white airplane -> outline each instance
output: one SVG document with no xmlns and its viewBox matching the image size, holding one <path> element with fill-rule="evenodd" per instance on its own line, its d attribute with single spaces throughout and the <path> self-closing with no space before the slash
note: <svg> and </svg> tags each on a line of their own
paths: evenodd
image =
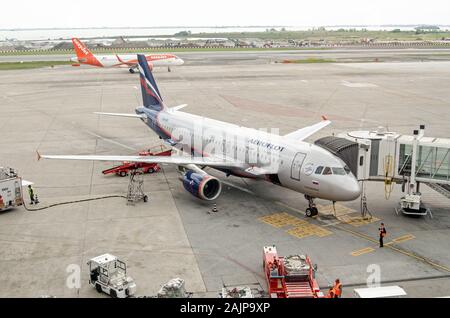
<svg viewBox="0 0 450 318">
<path fill-rule="evenodd" d="M 182 150 L 187 156 L 180 155 L 168 157 L 156 156 L 147 157 L 137 156 L 79 155 L 39 155 L 37 158 L 75 160 L 118 161 L 173 164 L 179 166 L 182 174 L 181 179 L 185 189 L 193 195 L 204 200 L 215 200 L 221 192 L 221 182 L 217 178 L 206 173 L 202 167 L 210 167 L 224 172 L 229 175 L 266 180 L 278 185 L 304 194 L 309 203 L 305 214 L 310 217 L 316 215 L 318 211 L 314 203 L 314 197 L 334 201 L 349 201 L 357 199 L 361 192 L 358 182 L 344 162 L 329 152 L 313 144 L 304 142 L 305 139 L 331 123 L 325 118 L 317 124 L 297 130 L 284 136 L 268 133 L 179 111 L 184 105 L 169 108 L 165 106 L 156 83 L 144 55 L 138 55 L 140 78 L 143 101 L 143 106 L 137 107 L 134 114 L 108 113 L 96 113 L 103 115 L 139 118 L 169 144 Z"/>
<path fill-rule="evenodd" d="M 137 61 L 136 54 L 94 55 L 78 38 L 73 38 L 72 41 L 77 57 L 70 58 L 72 62 L 77 63 L 73 66 L 79 66 L 79 64 L 84 64 L 93 66 L 109 68 L 112 67 L 116 67 L 129 68 L 130 73 L 134 73 L 137 68 Z M 184 64 L 183 60 L 177 56 L 172 54 L 149 54 L 145 56 L 150 68 L 157 67 L 167 67 L 170 73 L 170 66 L 178 66 Z"/>
</svg>

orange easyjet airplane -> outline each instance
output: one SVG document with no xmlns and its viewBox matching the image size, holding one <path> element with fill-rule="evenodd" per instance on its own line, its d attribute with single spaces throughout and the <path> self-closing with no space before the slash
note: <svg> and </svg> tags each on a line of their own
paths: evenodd
<svg viewBox="0 0 450 318">
<path fill-rule="evenodd" d="M 73 66 L 79 66 L 79 64 L 85 64 L 100 67 L 118 67 L 129 68 L 130 73 L 134 73 L 138 67 L 137 54 L 127 54 L 95 55 L 77 38 L 73 38 L 72 41 L 77 57 L 71 58 L 71 61 L 77 63 Z M 149 54 L 145 56 L 150 68 L 162 66 L 167 67 L 170 73 L 170 66 L 176 66 L 184 64 L 183 60 L 175 55 L 171 54 Z"/>
</svg>

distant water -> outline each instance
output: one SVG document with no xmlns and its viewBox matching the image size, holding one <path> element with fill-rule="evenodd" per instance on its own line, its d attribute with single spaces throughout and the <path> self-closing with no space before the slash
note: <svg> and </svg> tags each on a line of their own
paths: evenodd
<svg viewBox="0 0 450 318">
<path fill-rule="evenodd" d="M 57 40 L 62 39 L 66 40 L 72 37 L 89 38 L 104 38 L 120 36 L 141 36 L 148 37 L 160 35 L 166 35 L 170 36 L 181 31 L 190 31 L 194 34 L 199 33 L 243 32 L 263 32 L 267 29 L 274 28 L 279 31 L 282 27 L 263 26 L 261 27 L 180 27 L 150 28 L 105 28 L 83 29 L 32 29 L 0 30 L 0 40 L 13 39 L 22 41 L 27 40 Z M 357 29 L 365 29 L 373 31 L 380 30 L 384 30 L 391 31 L 395 29 L 400 29 L 403 31 L 409 31 L 414 30 L 414 26 L 334 26 L 325 28 L 328 30 L 337 30 L 341 28 L 348 29 L 354 28 Z M 289 31 L 304 31 L 314 28 L 309 26 L 298 27 L 286 26 L 285 29 Z"/>
</svg>

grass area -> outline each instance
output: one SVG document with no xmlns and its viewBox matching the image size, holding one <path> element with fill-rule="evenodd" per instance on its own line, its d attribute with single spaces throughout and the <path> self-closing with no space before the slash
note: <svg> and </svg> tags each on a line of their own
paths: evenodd
<svg viewBox="0 0 450 318">
<path fill-rule="evenodd" d="M 336 61 L 331 59 L 313 58 L 309 58 L 305 59 L 289 60 L 285 60 L 280 63 L 289 63 L 302 64 L 306 64 L 323 63 L 335 63 Z"/>
<path fill-rule="evenodd" d="M 14 70 L 27 69 L 31 69 L 47 67 L 51 67 L 59 65 L 69 65 L 72 63 L 69 61 L 38 61 L 36 62 L 8 62 L 0 63 L 0 70 Z"/>
<path fill-rule="evenodd" d="M 123 49 L 117 48 L 104 48 L 100 49 L 92 49 L 91 51 L 95 54 L 102 54 L 125 53 L 156 53 L 160 52 L 169 53 L 196 52 L 238 51 L 255 51 L 300 50 L 326 50 L 329 48 L 161 48 L 131 49 L 127 48 Z M 72 50 L 50 50 L 28 51 L 6 51 L 0 52 L 0 56 L 10 56 L 33 55 L 75 55 L 75 52 Z"/>
</svg>

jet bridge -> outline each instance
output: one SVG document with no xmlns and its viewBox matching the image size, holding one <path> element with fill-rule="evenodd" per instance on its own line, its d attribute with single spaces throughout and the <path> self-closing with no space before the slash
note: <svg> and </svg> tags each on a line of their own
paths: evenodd
<svg viewBox="0 0 450 318">
<path fill-rule="evenodd" d="M 402 184 L 402 190 L 405 194 L 400 201 L 400 211 L 405 214 L 425 215 L 430 211 L 423 206 L 421 201 L 420 184 L 423 183 L 450 199 L 450 139 L 425 137 L 425 126 L 421 125 L 419 130 L 415 130 L 413 135 L 401 135 L 397 133 L 388 131 L 381 126 L 375 131 L 356 131 L 343 133 L 335 137 L 327 137 L 317 140 L 316 144 L 330 151 L 342 159 L 350 168 L 359 181 L 380 181 L 385 183 L 386 198 L 388 199 L 395 183 Z"/>
</svg>

